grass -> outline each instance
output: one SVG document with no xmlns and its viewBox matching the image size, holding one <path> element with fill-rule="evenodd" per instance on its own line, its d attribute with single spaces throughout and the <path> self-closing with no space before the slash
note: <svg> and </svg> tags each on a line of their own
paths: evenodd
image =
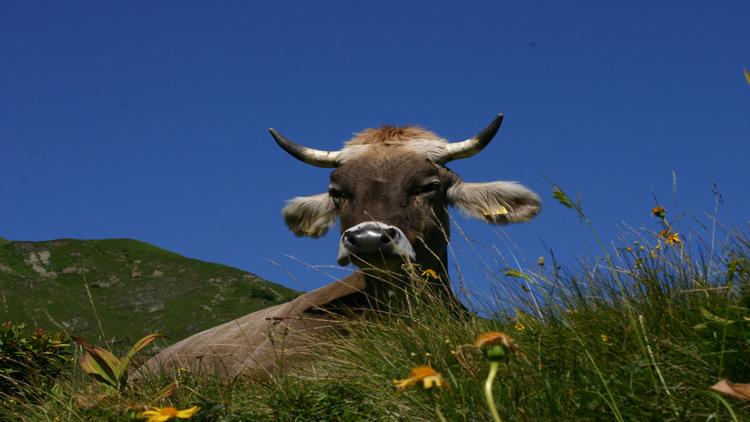
<svg viewBox="0 0 750 422">
<path fill-rule="evenodd" d="M 93 342 L 130 343 L 150 332 L 165 332 L 174 341 L 242 315 L 289 300 L 297 295 L 295 291 L 234 268 L 187 258 L 146 243 L 128 239 L 82 240 L 62 239 L 42 242 L 8 242 L 0 245 L 0 321 L 10 320 L 51 330 L 62 329 Z M 33 257 L 42 257 L 34 262 Z"/>
<path fill-rule="evenodd" d="M 0 417 L 11 415 L 22 420 L 131 420 L 144 405 L 187 407 L 198 405 L 201 409 L 192 420 L 220 420 L 331 421 L 376 420 L 435 421 L 437 409 L 450 421 L 491 421 L 484 395 L 484 385 L 490 364 L 472 344 L 478 334 L 497 330 L 513 337 L 517 351 L 499 365 L 493 393 L 502 420 L 538 421 L 659 420 L 692 421 L 750 420 L 750 404 L 710 392 L 709 387 L 722 377 L 737 382 L 750 382 L 750 239 L 742 233 L 733 233 L 721 248 L 697 241 L 665 243 L 665 234 L 643 232 L 639 238 L 625 243 L 579 270 L 564 271 L 550 263 L 523 270 L 508 270 L 500 282 L 510 287 L 497 299 L 509 304 L 505 309 L 484 309 L 492 318 L 462 315 L 424 294 L 413 295 L 407 308 L 366 319 L 346 322 L 348 333 L 318 345 L 320 358 L 309 368 L 255 383 L 236 381 L 228 385 L 180 371 L 137 381 L 120 395 L 107 395 L 72 364 L 55 388 L 35 390 L 37 400 L 7 401 L 0 409 Z M 393 380 L 407 378 L 411 368 L 427 364 L 441 373 L 450 387 L 442 390 L 394 389 Z M 156 399 L 163 387 L 176 381 L 178 386 L 168 397 Z"/>
</svg>

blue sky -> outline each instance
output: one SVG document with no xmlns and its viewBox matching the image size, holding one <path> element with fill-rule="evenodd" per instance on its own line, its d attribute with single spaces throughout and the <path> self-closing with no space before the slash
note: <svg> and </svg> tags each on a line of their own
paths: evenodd
<svg viewBox="0 0 750 422">
<path fill-rule="evenodd" d="M 500 134 L 481 155 L 450 165 L 467 181 L 518 180 L 539 193 L 545 202 L 542 214 L 531 223 L 498 229 L 458 217 L 456 221 L 477 245 L 496 246 L 505 259 L 530 265 L 550 247 L 564 263 L 574 264 L 581 255 L 596 254 L 586 227 L 552 199 L 549 179 L 582 198 L 584 207 L 604 239 L 616 239 L 627 225 L 657 229 L 649 213 L 656 196 L 688 231 L 713 211 L 712 179 L 723 196 L 718 218 L 729 227 L 747 228 L 750 199 L 750 174 L 745 167 L 750 151 L 750 89 L 741 72 L 750 65 L 750 2 L 620 2 L 285 2 L 5 2 L 0 9 L 0 237 L 22 240 L 125 237 L 143 240 L 188 256 L 243 268 L 294 288 L 309 289 L 324 284 L 328 277 L 297 262 L 335 266 L 337 233 L 316 240 L 295 238 L 285 227 L 279 213 L 286 199 L 325 191 L 329 171 L 304 165 L 279 150 L 266 131 L 271 125 L 298 142 L 322 149 L 336 149 L 355 131 L 385 123 L 417 123 L 453 140 L 475 135 L 499 111 L 507 115 Z M 482 279 L 469 245 L 456 243 L 469 256 L 460 264 L 470 277 Z"/>
</svg>

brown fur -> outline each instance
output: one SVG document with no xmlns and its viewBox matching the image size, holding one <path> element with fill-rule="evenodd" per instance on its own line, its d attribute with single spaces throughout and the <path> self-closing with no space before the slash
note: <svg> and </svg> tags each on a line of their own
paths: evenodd
<svg viewBox="0 0 750 422">
<path fill-rule="evenodd" d="M 379 128 L 369 128 L 355 134 L 355 136 L 345 144 L 346 146 L 380 144 L 388 144 L 401 143 L 419 139 L 428 139 L 441 140 L 441 138 L 434 133 L 430 131 L 417 126 L 402 126 L 402 127 L 386 125 Z"/>
<path fill-rule="evenodd" d="M 433 160 L 445 150 L 445 141 L 432 132 L 415 126 L 398 127 L 386 126 L 376 129 L 367 129 L 355 135 L 342 150 L 344 156 L 331 177 L 331 185 L 339 192 L 334 199 L 326 194 L 295 198 L 288 203 L 283 213 L 288 226 L 295 234 L 316 237 L 325 233 L 339 218 L 341 232 L 362 222 L 376 221 L 398 227 L 415 250 L 415 263 L 438 272 L 441 282 L 435 288 L 450 301 L 454 300 L 448 281 L 447 254 L 449 219 L 447 207 L 452 204 L 473 216 L 494 224 L 525 221 L 538 213 L 540 203 L 537 195 L 520 185 L 508 182 L 464 184 L 457 175 Z M 381 285 L 384 281 L 367 272 L 374 266 L 381 270 L 390 263 L 363 262 L 361 272 L 303 295 L 290 302 L 259 311 L 187 338 L 164 350 L 145 365 L 147 371 L 184 367 L 224 378 L 277 372 L 280 362 L 305 362 L 306 345 L 320 341 L 340 328 L 336 318 L 351 314 L 351 309 L 366 308 L 383 293 L 392 293 L 391 286 Z M 282 343 L 285 351 L 283 360 L 279 355 Z"/>
</svg>

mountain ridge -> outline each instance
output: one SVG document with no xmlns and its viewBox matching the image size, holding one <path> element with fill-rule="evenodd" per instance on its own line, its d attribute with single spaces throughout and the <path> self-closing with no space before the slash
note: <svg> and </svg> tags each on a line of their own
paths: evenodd
<svg viewBox="0 0 750 422">
<path fill-rule="evenodd" d="M 118 342 L 131 342 L 149 332 L 160 332 L 170 337 L 172 342 L 259 309 L 285 302 L 296 296 L 298 292 L 263 279 L 255 274 L 220 264 L 189 258 L 145 242 L 127 238 L 105 239 L 76 239 L 66 238 L 42 241 L 6 241 L 0 240 L 0 319 L 51 329 L 62 329 L 80 337 Z"/>
</svg>

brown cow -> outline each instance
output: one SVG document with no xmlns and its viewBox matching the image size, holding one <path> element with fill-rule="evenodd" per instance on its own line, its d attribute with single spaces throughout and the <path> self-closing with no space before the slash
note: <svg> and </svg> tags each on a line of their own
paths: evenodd
<svg viewBox="0 0 750 422">
<path fill-rule="evenodd" d="M 337 262 L 342 266 L 353 262 L 360 270 L 351 276 L 300 296 L 290 302 L 265 309 L 194 335 L 167 348 L 145 365 L 150 370 L 184 367 L 226 378 L 279 370 L 281 362 L 291 362 L 304 353 L 305 347 L 335 327 L 340 316 L 398 299 L 406 279 L 404 262 L 435 271 L 442 282 L 435 291 L 455 304 L 448 281 L 447 256 L 449 217 L 447 207 L 451 205 L 471 216 L 496 224 L 527 221 L 539 212 L 540 201 L 537 195 L 516 182 L 465 183 L 444 165 L 452 160 L 471 157 L 481 151 L 497 133 L 503 118 L 501 113 L 477 136 L 461 142 L 449 143 L 431 132 L 417 127 L 386 127 L 366 130 L 358 134 L 339 151 L 315 150 L 293 143 L 271 128 L 271 134 L 281 147 L 299 160 L 318 167 L 335 168 L 330 177 L 329 192 L 290 200 L 282 212 L 286 223 L 296 235 L 318 237 L 327 232 L 339 218 L 341 230 Z M 284 356 L 279 354 L 283 344 Z"/>
</svg>

